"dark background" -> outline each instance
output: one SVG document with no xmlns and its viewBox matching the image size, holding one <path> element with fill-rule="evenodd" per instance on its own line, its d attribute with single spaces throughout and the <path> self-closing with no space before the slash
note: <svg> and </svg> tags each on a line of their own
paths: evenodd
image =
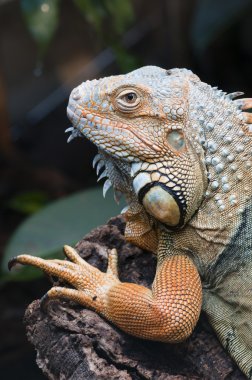
<svg viewBox="0 0 252 380">
<path fill-rule="evenodd" d="M 0 192 L 0 247 L 2 252 L 16 227 L 27 217 L 47 204 L 74 192 L 96 185 L 96 176 L 90 165 L 96 150 L 88 141 L 75 139 L 71 144 L 66 144 L 65 129 L 70 126 L 66 116 L 67 99 L 72 88 L 86 79 L 126 72 L 143 65 L 157 65 L 164 68 L 183 67 L 189 68 L 203 80 L 228 92 L 244 91 L 247 97 L 252 96 L 252 40 L 251 36 L 252 20 L 252 2 L 248 0 L 151 0 L 128 0 L 126 8 L 122 9 L 124 1 L 111 0 L 77 1 L 0 1 L 0 169 L 1 173 Z M 1 379 L 40 379 L 44 378 L 35 363 L 35 353 L 26 340 L 22 319 L 26 306 L 33 300 L 40 297 L 48 287 L 48 280 L 38 279 L 34 281 L 2 284 L 0 288 L 0 375 Z M 58 13 L 53 25 L 54 32 L 46 41 L 37 38 L 31 30 L 29 9 L 36 4 L 40 6 L 57 5 Z M 130 15 L 124 15 L 130 8 Z"/>
</svg>

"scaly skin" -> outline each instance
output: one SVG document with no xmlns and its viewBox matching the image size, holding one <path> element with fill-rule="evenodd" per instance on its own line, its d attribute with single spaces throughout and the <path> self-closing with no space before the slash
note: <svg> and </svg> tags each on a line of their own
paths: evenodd
<svg viewBox="0 0 252 380">
<path fill-rule="evenodd" d="M 252 115 L 244 111 L 252 107 L 252 99 L 232 100 L 242 93 L 226 94 L 200 81 L 198 77 L 187 70 L 177 69 L 167 71 L 157 67 L 150 66 L 122 75 L 85 82 L 72 91 L 68 107 L 68 115 L 73 124 L 69 141 L 76 136 L 85 136 L 99 148 L 94 161 L 98 173 L 104 168 L 100 178 L 108 177 L 104 185 L 104 195 L 110 186 L 114 187 L 116 200 L 123 193 L 129 205 L 124 215 L 127 221 L 125 235 L 126 239 L 157 254 L 158 264 L 155 278 L 151 290 L 139 285 L 119 282 L 117 271 L 117 254 L 115 250 L 110 251 L 107 273 L 102 273 L 82 260 L 73 248 L 66 246 L 64 250 L 70 261 L 46 260 L 27 255 L 20 255 L 11 262 L 10 266 L 17 262 L 36 266 L 67 281 L 76 289 L 53 287 L 47 294 L 47 298 L 60 297 L 68 298 L 93 309 L 130 334 L 147 339 L 169 342 L 176 342 L 186 339 L 191 333 L 198 319 L 201 307 L 205 310 L 221 341 L 248 378 L 252 379 L 252 276 L 251 199 L 252 192 L 251 181 L 252 152 L 251 133 Z"/>
</svg>

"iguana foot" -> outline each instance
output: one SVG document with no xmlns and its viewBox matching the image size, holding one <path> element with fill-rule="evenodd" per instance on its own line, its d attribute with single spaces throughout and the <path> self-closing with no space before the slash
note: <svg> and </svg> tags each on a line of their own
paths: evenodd
<svg viewBox="0 0 252 380">
<path fill-rule="evenodd" d="M 55 298 L 66 298 L 85 306 L 89 307 L 102 314 L 105 307 L 106 299 L 106 294 L 111 287 L 119 283 L 118 276 L 117 263 L 118 261 L 116 248 L 109 251 L 107 273 L 102 272 L 88 263 L 80 257 L 76 250 L 69 246 L 65 245 L 64 248 L 64 252 L 70 261 L 66 260 L 59 260 L 55 259 L 49 260 L 45 260 L 41 258 L 29 255 L 20 255 L 10 260 L 8 267 L 11 269 L 15 264 L 19 263 L 25 265 L 31 265 L 40 268 L 49 275 L 58 277 L 72 285 L 75 289 L 57 286 L 52 287 L 41 299 L 41 305 L 44 309 L 49 299 Z"/>
<path fill-rule="evenodd" d="M 168 256 L 163 262 L 159 263 L 155 279 L 151 290 L 140 285 L 120 282 L 118 278 L 117 267 L 117 253 L 115 249 L 111 250 L 109 254 L 107 272 L 103 273 L 83 260 L 73 248 L 65 245 L 64 249 L 66 256 L 72 261 L 60 260 L 45 260 L 37 257 L 26 255 L 21 255 L 12 260 L 9 264 L 10 269 L 16 263 L 32 265 L 43 270 L 48 274 L 59 277 L 69 283 L 74 288 L 52 287 L 42 299 L 42 306 L 51 298 L 67 298 L 96 311 L 125 331 L 135 336 L 147 339 L 169 342 L 178 342 L 187 338 L 191 333 L 198 319 L 201 307 L 202 295 L 201 282 L 196 268 L 191 260 L 183 255 Z"/>
</svg>

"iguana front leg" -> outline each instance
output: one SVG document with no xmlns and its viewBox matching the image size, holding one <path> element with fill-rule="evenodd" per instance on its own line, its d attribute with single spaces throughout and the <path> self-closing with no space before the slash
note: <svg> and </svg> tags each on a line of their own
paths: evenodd
<svg viewBox="0 0 252 380">
<path fill-rule="evenodd" d="M 21 255 L 10 261 L 10 268 L 16 263 L 32 265 L 44 270 L 48 274 L 57 276 L 66 281 L 75 288 L 53 287 L 47 293 L 47 298 L 67 298 L 96 311 L 126 332 L 135 336 L 147 339 L 169 342 L 178 342 L 187 338 L 191 333 L 198 319 L 201 307 L 202 295 L 201 282 L 197 271 L 193 263 L 188 257 L 181 255 L 169 256 L 158 265 L 156 274 L 151 290 L 140 285 L 120 282 L 117 273 L 117 253 L 115 249 L 110 252 L 107 272 L 103 273 L 83 260 L 73 248 L 65 246 L 65 253 L 71 261 L 55 260 L 47 260 L 27 255 Z"/>
</svg>

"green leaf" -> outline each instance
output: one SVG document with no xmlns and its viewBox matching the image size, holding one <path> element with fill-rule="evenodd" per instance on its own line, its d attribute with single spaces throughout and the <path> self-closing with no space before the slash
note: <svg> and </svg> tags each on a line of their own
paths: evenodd
<svg viewBox="0 0 252 380">
<path fill-rule="evenodd" d="M 130 0 L 73 0 L 76 6 L 82 14 L 87 21 L 91 23 L 98 33 L 102 33 L 102 35 L 105 40 L 111 39 L 111 34 L 113 37 L 116 41 L 117 36 L 123 33 L 129 25 L 133 22 L 134 16 L 133 8 Z"/>
<path fill-rule="evenodd" d="M 191 38 L 194 49 L 199 53 L 208 47 L 211 42 L 215 39 L 225 30 L 235 23 L 238 19 L 244 15 L 248 8 L 252 6 L 251 0 L 200 0 L 197 4 L 192 25 Z"/>
<path fill-rule="evenodd" d="M 103 3 L 99 0 L 73 0 L 74 3 L 81 13 L 85 19 L 93 25 L 97 32 L 101 33 L 101 26 L 102 22 L 106 15 L 106 12 L 104 8 Z"/>
<path fill-rule="evenodd" d="M 39 191 L 27 191 L 29 192 L 24 192 L 16 195 L 8 201 L 8 202 L 7 206 L 12 209 L 16 211 L 20 212 L 24 214 L 31 214 L 38 211 L 40 209 L 47 203 L 48 203 L 48 199 L 47 195 L 43 192 Z"/>
<path fill-rule="evenodd" d="M 117 62 L 123 72 L 128 72 L 139 66 L 138 59 L 124 48 L 122 46 L 120 41 L 123 34 L 134 21 L 134 11 L 132 5 L 132 0 L 72 0 L 85 19 L 92 24 L 95 29 L 98 36 L 103 44 L 109 45 L 113 48 Z"/>
<path fill-rule="evenodd" d="M 45 52 L 49 44 L 53 37 L 55 31 L 58 25 L 59 15 L 59 0 L 21 0 L 20 2 L 23 15 L 26 25 L 29 31 L 36 42 L 38 46 L 39 52 L 39 58 L 41 59 Z"/>
<path fill-rule="evenodd" d="M 127 73 L 139 67 L 140 65 L 140 60 L 134 55 L 127 51 L 118 44 L 112 44 L 112 47 L 115 54 L 117 63 L 119 66 L 122 73 Z"/>
<path fill-rule="evenodd" d="M 52 203 L 37 213 L 28 218 L 16 231 L 9 242 L 4 252 L 2 266 L 2 280 L 24 280 L 36 277 L 40 274 L 29 268 L 29 273 L 22 270 L 8 273 L 7 265 L 9 260 L 19 254 L 26 253 L 45 258 L 58 256 L 64 244 L 74 245 L 78 241 L 93 228 L 105 223 L 109 218 L 118 214 L 123 206 L 118 206 L 115 202 L 112 195 L 108 193 L 106 199 L 103 199 L 101 188 L 96 188 L 78 193 Z"/>
<path fill-rule="evenodd" d="M 131 0 L 123 0 L 125 1 L 117 0 L 103 0 L 109 15 L 109 17 L 113 25 L 115 31 L 118 35 L 123 33 L 129 26 L 133 21 L 134 19 L 134 15 L 133 8 L 131 2 Z"/>
</svg>

